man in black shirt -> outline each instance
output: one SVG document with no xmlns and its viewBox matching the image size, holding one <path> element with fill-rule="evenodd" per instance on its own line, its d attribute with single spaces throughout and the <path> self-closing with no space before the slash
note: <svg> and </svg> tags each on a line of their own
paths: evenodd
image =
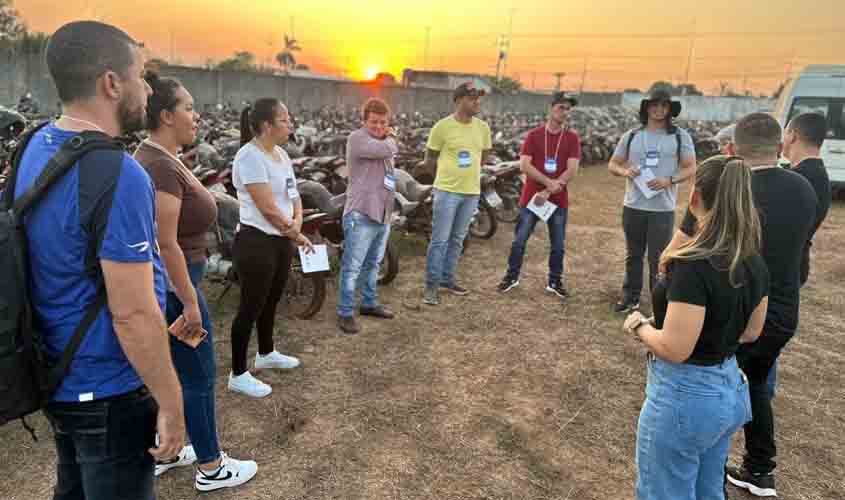
<svg viewBox="0 0 845 500">
<path fill-rule="evenodd" d="M 740 349 L 737 355 L 740 366 L 749 378 L 753 420 L 745 426 L 746 451 L 742 468 L 728 470 L 728 478 L 732 483 L 760 496 L 776 496 L 773 473 L 776 453 L 772 407 L 767 384 L 767 377 L 780 352 L 797 330 L 801 279 L 801 265 L 804 249 L 811 236 L 816 219 L 816 193 L 805 178 L 791 171 L 779 168 L 778 161 L 781 148 L 781 128 L 774 118 L 764 113 L 754 113 L 738 121 L 732 151 L 752 166 L 752 190 L 762 226 L 762 253 L 770 274 L 769 306 L 762 334 L 759 340 Z M 680 229 L 669 246 L 682 245 L 694 234 L 696 219 L 688 209 Z"/>
<path fill-rule="evenodd" d="M 827 215 L 831 204 L 832 193 L 829 177 L 825 166 L 820 154 L 821 147 L 827 135 L 827 121 L 824 116 L 816 113 L 804 113 L 792 119 L 785 129 L 784 137 L 783 156 L 790 161 L 792 170 L 806 178 L 815 190 L 817 202 L 815 223 L 804 249 L 801 266 L 801 286 L 805 284 L 809 275 L 810 249 L 813 237 Z"/>
</svg>

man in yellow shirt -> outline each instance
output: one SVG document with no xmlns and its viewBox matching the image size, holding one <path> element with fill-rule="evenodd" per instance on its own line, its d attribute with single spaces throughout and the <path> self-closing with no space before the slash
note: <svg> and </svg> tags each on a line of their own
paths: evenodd
<svg viewBox="0 0 845 500">
<path fill-rule="evenodd" d="M 492 147 L 491 131 L 487 123 L 477 118 L 481 110 L 480 99 L 486 91 L 476 89 L 471 81 L 460 85 L 454 90 L 455 113 L 439 121 L 432 129 L 428 141 L 425 161 L 428 168 L 436 170 L 433 210 L 433 223 L 431 240 L 427 254 L 424 302 L 429 305 L 439 305 L 439 287 L 461 297 L 469 293 L 466 289 L 458 285 L 455 279 L 455 270 L 472 218 L 479 204 L 481 167 Z"/>
</svg>

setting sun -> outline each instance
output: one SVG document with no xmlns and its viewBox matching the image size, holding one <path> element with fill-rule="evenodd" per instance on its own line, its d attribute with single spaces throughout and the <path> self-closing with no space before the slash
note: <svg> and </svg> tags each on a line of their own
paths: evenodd
<svg viewBox="0 0 845 500">
<path fill-rule="evenodd" d="M 375 79 L 379 72 L 379 71 L 378 67 L 372 66 L 371 66 L 366 69 L 365 75 L 366 79 L 371 80 Z"/>
</svg>

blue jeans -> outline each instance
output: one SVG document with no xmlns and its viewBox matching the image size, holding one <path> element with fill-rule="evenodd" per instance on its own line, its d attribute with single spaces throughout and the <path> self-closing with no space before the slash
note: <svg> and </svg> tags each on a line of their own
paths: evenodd
<svg viewBox="0 0 845 500">
<path fill-rule="evenodd" d="M 472 217 L 477 209 L 479 201 L 479 195 L 470 195 L 460 194 L 439 190 L 434 190 L 432 231 L 431 240 L 427 253 L 426 270 L 426 285 L 431 286 L 456 284 L 454 274 L 463 246 L 464 240 L 468 233 Z"/>
<path fill-rule="evenodd" d="M 187 264 L 191 281 L 196 289 L 203 326 L 209 335 L 194 349 L 170 335 L 171 352 L 174 365 L 181 384 L 187 433 L 197 455 L 199 465 L 213 462 L 221 457 L 216 424 L 215 397 L 215 387 L 216 367 L 211 324 L 205 299 L 198 285 L 204 277 L 206 266 L 205 261 Z M 174 292 L 167 292 L 167 302 L 166 317 L 168 324 L 172 324 L 183 312 L 183 306 Z"/>
<path fill-rule="evenodd" d="M 376 290 L 380 265 L 384 257 L 390 233 L 390 225 L 378 223 L 358 211 L 352 211 L 343 216 L 344 246 L 341 266 L 339 299 L 337 307 L 338 316 L 350 317 L 354 315 L 356 289 L 360 288 L 362 298 L 361 303 L 362 307 L 372 308 L 378 305 Z"/>
<path fill-rule="evenodd" d="M 155 432 L 158 407 L 150 392 L 144 387 L 123 395 L 82 403 L 50 403 L 44 412 L 53 427 L 57 453 L 57 480 L 52 500 L 154 500 L 154 460 L 147 450 L 155 445 Z"/>
<path fill-rule="evenodd" d="M 549 283 L 560 283 L 563 276 L 565 248 L 565 235 L 568 211 L 567 209 L 558 207 L 547 222 L 551 248 L 549 259 Z M 539 218 L 527 208 L 522 208 L 515 230 L 515 236 L 508 261 L 507 277 L 514 279 L 519 279 L 527 242 L 534 230 Z"/>
<path fill-rule="evenodd" d="M 724 469 L 733 434 L 752 418 L 748 381 L 739 369 L 735 356 L 718 365 L 705 367 L 686 364 L 674 364 L 649 356 L 646 398 L 638 422 L 636 460 L 638 471 L 636 490 L 636 500 L 724 500 Z"/>
</svg>

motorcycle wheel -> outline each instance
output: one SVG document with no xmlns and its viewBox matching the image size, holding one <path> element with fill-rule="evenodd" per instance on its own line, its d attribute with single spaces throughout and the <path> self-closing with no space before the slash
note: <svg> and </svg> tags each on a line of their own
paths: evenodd
<svg viewBox="0 0 845 500">
<path fill-rule="evenodd" d="M 496 234 L 498 222 L 495 209 L 482 200 L 478 206 L 478 212 L 475 216 L 470 228 L 470 234 L 474 237 L 482 239 L 490 239 Z"/>
<path fill-rule="evenodd" d="M 309 319 L 313 317 L 321 310 L 326 297 L 326 286 L 324 273 L 303 273 L 300 262 L 295 261 L 289 273 L 283 298 L 286 315 L 291 318 L 304 319 Z"/>
<path fill-rule="evenodd" d="M 378 279 L 378 285 L 387 285 L 393 282 L 399 271 L 399 254 L 392 244 L 388 242 L 384 257 L 379 270 Z"/>
<path fill-rule="evenodd" d="M 502 186 L 498 192 L 499 195 L 502 200 L 502 206 L 496 212 L 496 217 L 499 221 L 507 223 L 514 223 L 518 221 L 520 213 L 519 201 L 521 196 L 521 190 L 517 190 L 516 186 L 512 185 Z"/>
</svg>

